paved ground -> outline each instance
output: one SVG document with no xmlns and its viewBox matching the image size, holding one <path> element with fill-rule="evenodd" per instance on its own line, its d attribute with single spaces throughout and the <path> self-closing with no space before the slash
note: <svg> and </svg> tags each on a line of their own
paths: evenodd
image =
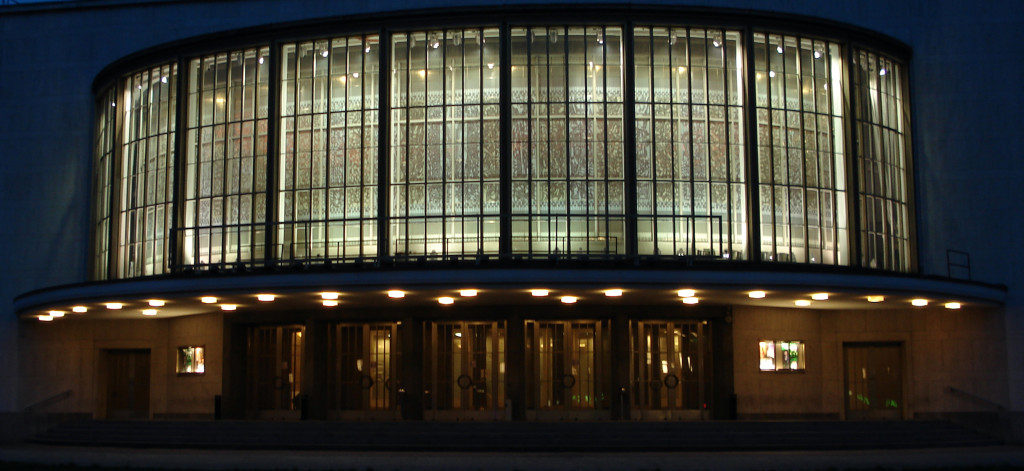
<svg viewBox="0 0 1024 471">
<path fill-rule="evenodd" d="M 76 464 L 80 466 L 119 466 L 198 470 L 298 470 L 411 471 L 441 470 L 450 471 L 505 470 L 509 471 L 580 470 L 638 471 L 699 470 L 842 470 L 971 468 L 980 466 L 1024 468 L 1024 447 L 1011 446 L 899 450 L 771 452 L 601 453 L 435 453 L 236 451 L 102 448 L 98 447 L 66 447 L 31 445 L 9 445 L 0 448 L 0 461 L 47 464 Z"/>
</svg>

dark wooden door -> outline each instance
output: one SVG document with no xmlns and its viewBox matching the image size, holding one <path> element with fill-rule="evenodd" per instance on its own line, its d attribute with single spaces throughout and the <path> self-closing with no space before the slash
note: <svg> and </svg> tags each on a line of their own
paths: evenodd
<svg viewBox="0 0 1024 471">
<path fill-rule="evenodd" d="M 107 417 L 113 419 L 144 419 L 149 417 L 150 375 L 150 350 L 110 350 L 106 352 L 107 364 Z"/>
<path fill-rule="evenodd" d="M 846 398 L 845 405 L 847 419 L 860 420 L 897 420 L 902 418 L 903 405 L 902 384 L 902 351 L 900 343 L 846 343 L 844 349 Z"/>
</svg>

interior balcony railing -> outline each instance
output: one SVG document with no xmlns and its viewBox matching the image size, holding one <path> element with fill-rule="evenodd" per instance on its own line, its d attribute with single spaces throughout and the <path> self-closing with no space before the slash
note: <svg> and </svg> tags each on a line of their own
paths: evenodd
<svg viewBox="0 0 1024 471">
<path fill-rule="evenodd" d="M 500 251 L 502 237 L 485 237 L 477 233 L 447 236 L 393 237 L 384 244 L 378 242 L 377 220 L 325 221 L 233 224 L 203 227 L 178 228 L 172 231 L 176 254 L 172 272 L 249 270 L 255 268 L 379 263 L 383 261 L 399 263 L 429 263 L 507 259 L 516 261 L 687 260 L 727 261 L 744 259 L 741 251 L 730 252 L 721 215 L 667 216 L 665 224 L 652 226 L 652 230 L 623 237 L 614 235 L 510 234 L 507 246 L 513 248 L 508 254 Z M 627 253 L 628 237 L 633 237 L 640 249 L 633 253 Z"/>
</svg>

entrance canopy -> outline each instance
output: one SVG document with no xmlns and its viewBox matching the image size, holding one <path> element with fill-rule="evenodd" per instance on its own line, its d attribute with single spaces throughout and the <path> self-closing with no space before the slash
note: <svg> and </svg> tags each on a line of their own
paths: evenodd
<svg viewBox="0 0 1024 471">
<path fill-rule="evenodd" d="M 111 318 L 167 317 L 215 312 L 292 309 L 344 309 L 348 307 L 442 304 L 502 305 L 619 303 L 635 305 L 677 305 L 681 308 L 692 308 L 702 305 L 746 305 L 824 310 L 856 309 L 861 310 L 916 308 L 1000 307 L 1005 301 L 1005 287 L 955 280 L 904 275 L 747 271 L 581 268 L 509 269 L 483 268 L 347 271 L 307 271 L 217 275 L 207 274 L 184 277 L 156 277 L 143 280 L 73 284 L 27 293 L 15 299 L 15 309 L 20 317 L 40 319 L 85 316 L 92 319 Z"/>
</svg>

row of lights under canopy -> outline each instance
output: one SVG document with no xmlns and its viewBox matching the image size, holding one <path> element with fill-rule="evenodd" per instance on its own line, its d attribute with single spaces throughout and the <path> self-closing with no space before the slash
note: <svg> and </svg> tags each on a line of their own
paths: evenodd
<svg viewBox="0 0 1024 471">
<path fill-rule="evenodd" d="M 814 301 L 827 301 L 831 295 L 826 291 L 809 294 L 809 299 L 803 298 L 794 300 L 794 305 L 798 307 L 810 307 Z M 341 292 L 320 292 L 321 304 L 326 307 L 335 307 L 340 305 Z M 157 299 L 146 300 L 147 307 L 140 310 L 144 316 L 155 316 L 159 313 L 158 308 L 165 306 L 168 301 Z M 677 294 L 684 304 L 692 305 L 700 303 L 696 289 L 678 289 Z M 64 317 L 67 311 L 50 310 L 45 314 L 39 315 L 38 319 L 45 322 Z M 459 298 L 475 298 L 479 293 L 478 289 L 467 288 L 458 290 Z M 546 297 L 551 294 L 551 290 L 543 288 L 536 288 L 528 290 L 532 297 Z M 273 302 L 278 295 L 267 293 L 255 294 L 256 299 L 261 303 Z M 623 296 L 625 290 L 617 288 L 603 290 L 604 296 L 614 298 Z M 407 292 L 400 290 L 388 290 L 387 298 L 396 299 L 406 298 Z M 908 301 L 915 307 L 927 307 L 931 302 L 924 298 L 914 298 Z M 558 299 L 564 304 L 575 304 L 581 298 L 573 295 L 563 295 Z M 755 290 L 747 293 L 750 299 L 766 299 L 767 291 Z M 108 310 L 122 310 L 126 304 L 119 302 L 108 302 L 103 305 Z M 883 295 L 866 295 L 865 300 L 870 303 L 880 303 L 886 301 Z M 455 303 L 456 298 L 452 296 L 441 296 L 436 299 L 439 304 L 450 305 Z M 198 299 L 204 304 L 218 304 L 219 299 L 215 296 L 203 296 Z M 220 303 L 219 306 L 222 311 L 234 311 L 238 309 L 238 304 Z M 77 305 L 70 308 L 71 313 L 84 314 L 90 309 L 86 306 Z M 943 304 L 946 309 L 961 309 L 962 303 L 955 301 L 950 301 Z"/>
</svg>

